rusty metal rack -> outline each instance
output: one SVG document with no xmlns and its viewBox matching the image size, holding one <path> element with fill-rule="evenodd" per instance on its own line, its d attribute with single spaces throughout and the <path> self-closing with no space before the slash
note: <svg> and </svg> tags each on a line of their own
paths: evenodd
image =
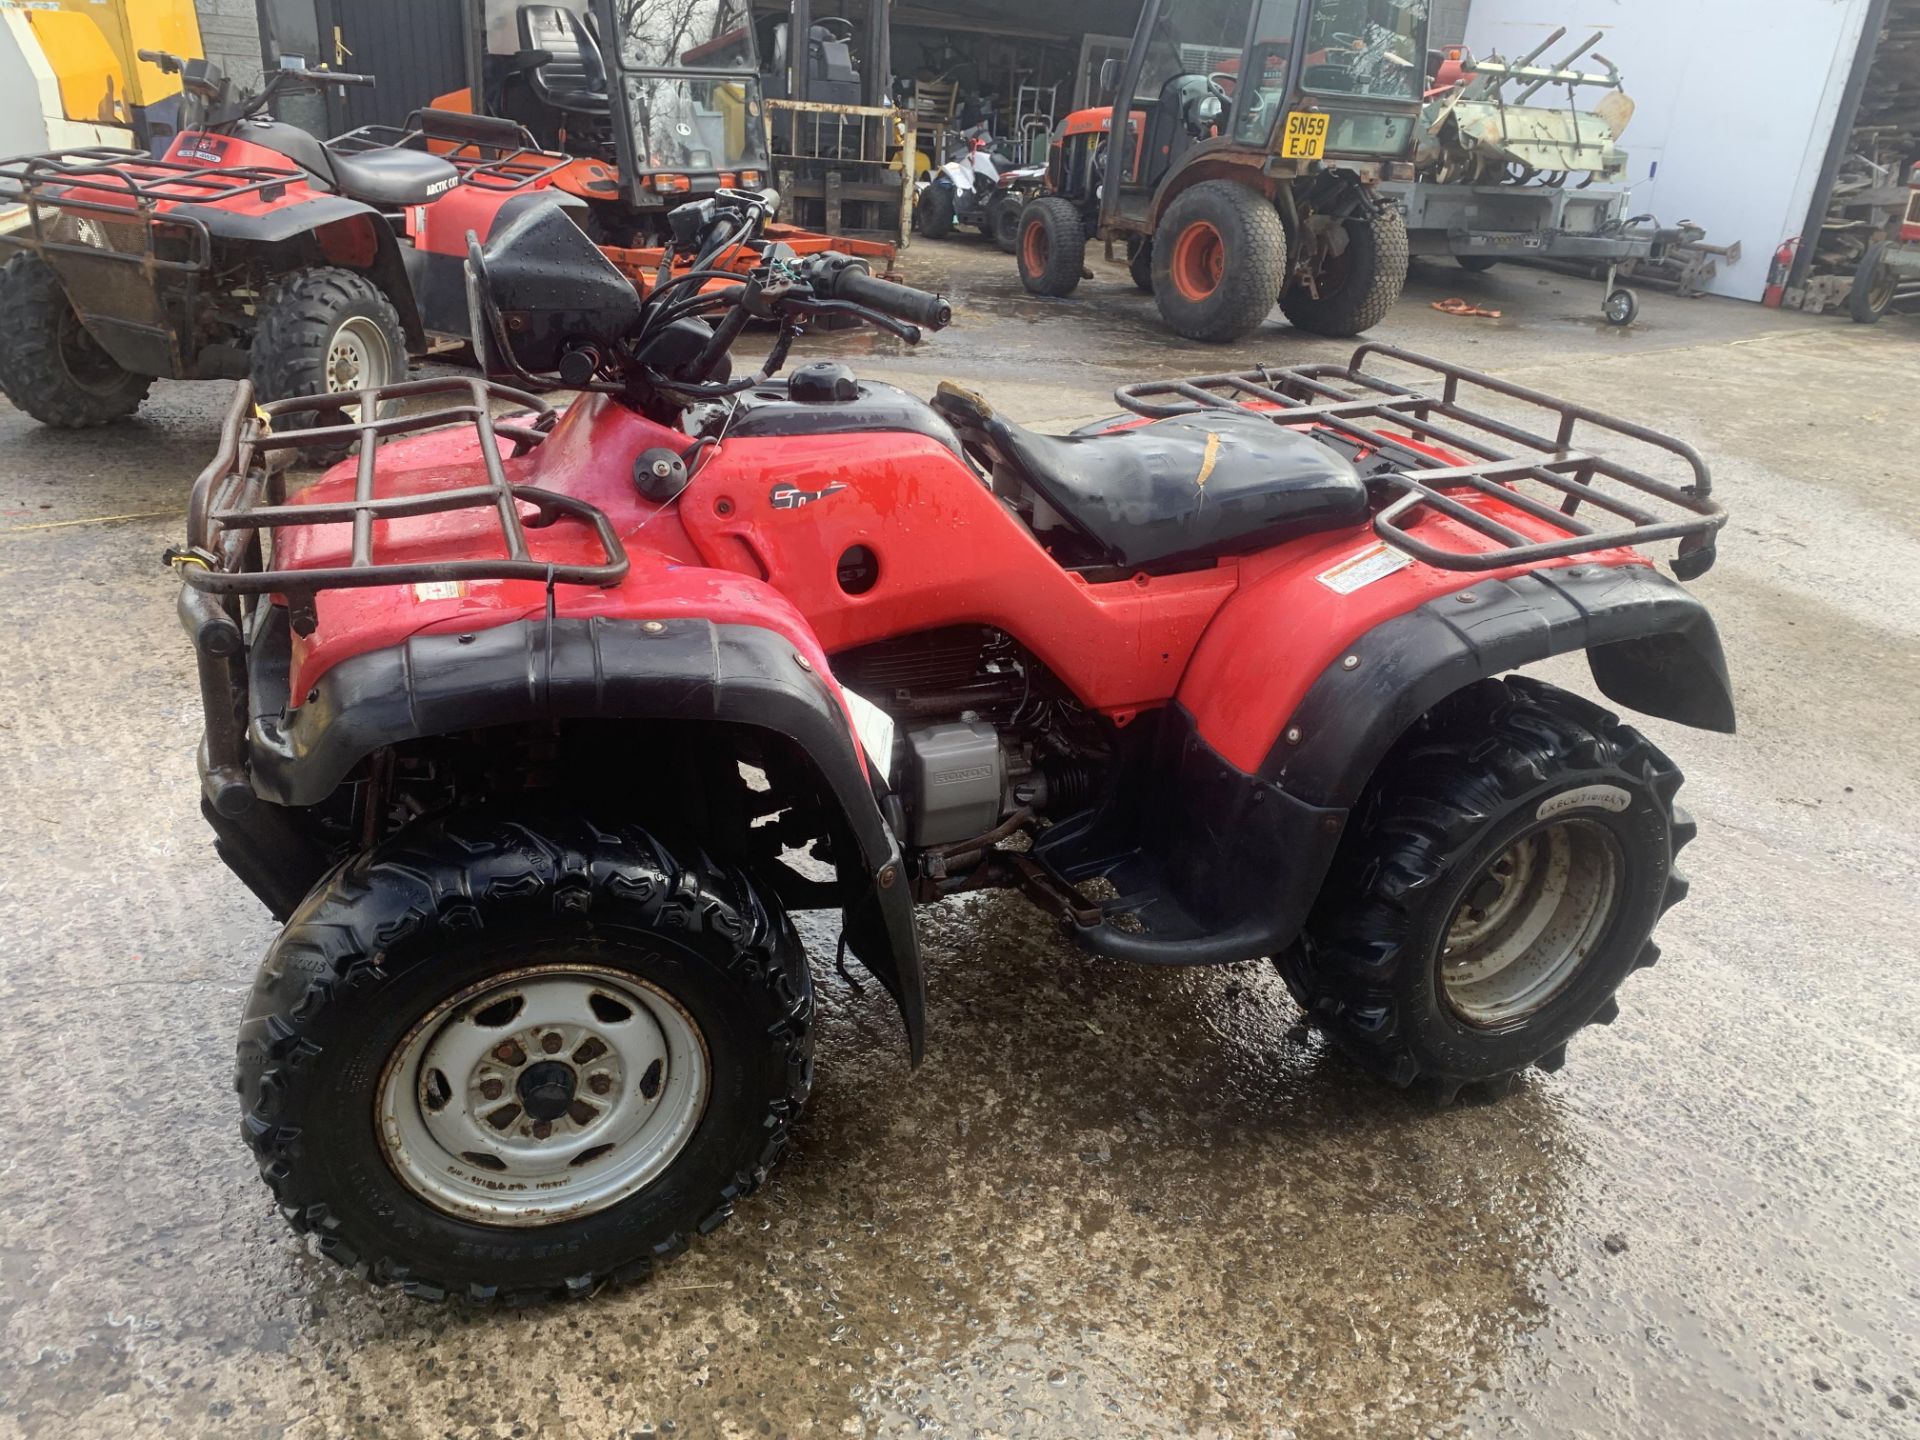
<svg viewBox="0 0 1920 1440">
<path fill-rule="evenodd" d="M 188 502 L 188 546 L 172 557 L 187 587 L 204 595 L 227 597 L 279 593 L 308 599 L 321 590 L 486 579 L 521 579 L 557 584 L 607 586 L 620 582 L 630 562 L 609 518 L 596 507 L 573 497 L 508 480 L 498 442 L 509 441 L 515 458 L 540 445 L 556 419 L 554 410 L 532 394 L 468 376 L 415 380 L 371 390 L 282 400 L 255 407 L 250 383 L 242 382 L 228 414 L 216 456 L 195 481 Z M 466 423 L 477 431 L 486 483 L 409 495 L 377 495 L 379 445 L 382 439 Z M 374 550 L 374 523 L 466 509 L 494 511 L 506 552 L 499 557 L 414 562 L 377 560 Z M 360 440 L 354 499 L 337 503 L 287 503 L 284 491 L 285 459 L 303 449 L 324 449 Z M 264 531 L 331 524 L 352 525 L 351 553 L 346 565 L 308 569 L 269 569 L 261 539 Z M 531 555 L 526 530 L 547 527 L 565 517 L 591 526 L 604 556 L 597 564 L 557 564 Z M 274 421 L 305 415 L 334 416 L 357 404 L 360 420 L 275 431 Z M 457 395 L 459 403 L 408 413 L 381 415 L 388 403 Z M 494 403 L 511 407 L 496 417 Z M 522 504 L 536 512 L 523 519 Z"/>
<path fill-rule="evenodd" d="M 258 166 L 217 169 L 158 159 L 143 151 L 106 147 L 87 147 L 0 160 L 0 202 L 26 205 L 31 241 L 14 232 L 0 236 L 0 244 L 123 260 L 155 268 L 188 271 L 204 270 L 210 262 L 211 242 L 206 224 L 194 215 L 174 210 L 158 212 L 159 205 L 216 205 L 255 192 L 269 198 L 306 177 L 298 168 Z M 43 207 L 138 227 L 142 248 L 130 251 L 48 237 L 43 220 Z M 154 244 L 154 226 L 177 231 L 187 242 L 181 254 L 161 255 Z"/>
<path fill-rule="evenodd" d="M 251 685 L 243 620 L 254 619 L 258 597 L 279 592 L 287 601 L 287 623 L 299 634 L 314 629 L 313 597 L 320 590 L 478 579 L 530 579 L 548 584 L 609 586 L 627 574 L 629 558 L 604 511 L 570 497 L 507 480 L 499 442 L 509 442 L 515 457 L 542 443 L 557 417 L 538 396 L 471 377 L 421 379 L 368 391 L 284 400 L 256 407 L 250 383 L 241 382 L 223 425 L 219 449 L 192 486 L 188 510 L 188 544 L 166 556 L 183 581 L 178 613 L 195 647 L 206 731 L 204 790 L 206 802 L 223 815 L 238 815 L 254 803 L 246 760 Z M 460 423 L 471 424 L 478 434 L 487 483 L 414 495 L 377 496 L 377 447 L 383 438 Z M 466 509 L 490 509 L 496 514 L 506 554 L 499 558 L 413 563 L 379 561 L 374 552 L 374 522 Z M 284 462 L 303 448 L 329 447 L 354 438 L 360 441 L 354 500 L 336 504 L 287 504 Z M 350 563 L 330 568 L 276 570 L 268 567 L 272 530 L 324 524 L 352 525 Z M 599 564 L 563 565 L 532 558 L 526 532 L 566 518 L 592 526 L 605 558 Z M 360 422 L 274 432 L 278 418 L 339 411 L 342 405 L 359 405 Z M 384 401 L 413 401 L 452 394 L 458 403 L 407 414 L 379 416 Z M 520 506 L 533 506 L 534 516 L 522 518 Z"/>
<path fill-rule="evenodd" d="M 572 164 L 575 157 L 543 149 L 527 129 L 487 117 L 473 117 L 474 128 L 454 130 L 436 121 L 434 111 L 416 110 L 408 116 L 405 126 L 369 124 L 326 141 L 327 150 L 352 156 L 382 149 L 399 148 L 434 153 L 454 164 L 463 183 L 497 191 L 512 191 L 536 184 Z M 430 141 L 447 145 L 452 148 L 433 152 Z"/>
<path fill-rule="evenodd" d="M 1681 542 L 1673 571 L 1690 580 L 1713 564 L 1715 536 L 1728 517 L 1711 495 L 1709 468 L 1694 448 L 1671 436 L 1499 378 L 1393 346 L 1368 342 L 1345 363 L 1271 368 L 1125 386 L 1115 392 L 1120 405 L 1152 419 L 1222 409 L 1247 411 L 1286 427 L 1329 430 L 1364 459 L 1368 484 L 1394 493 L 1372 521 L 1380 539 L 1422 562 L 1442 569 L 1479 572 L 1666 540 Z M 1440 513 L 1491 543 L 1486 549 L 1448 548 L 1413 533 L 1410 522 L 1422 509 Z M 1545 541 L 1523 535 L 1467 499 L 1476 495 L 1519 510 L 1565 536 Z M 1410 368 L 1438 394 L 1412 388 L 1366 367 L 1374 357 Z M 1641 468 L 1649 451 L 1692 476 L 1689 483 L 1674 484 Z M 1498 397 L 1527 418 L 1502 418 L 1485 408 Z M 1551 493 L 1547 499 L 1518 487 L 1534 481 Z M 1452 452 L 1456 464 L 1417 446 Z M 1630 464 L 1614 452 L 1637 445 Z"/>
</svg>

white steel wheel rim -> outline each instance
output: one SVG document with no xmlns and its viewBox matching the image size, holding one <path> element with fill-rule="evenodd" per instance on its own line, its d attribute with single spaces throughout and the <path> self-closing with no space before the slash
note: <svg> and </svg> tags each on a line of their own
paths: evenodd
<svg viewBox="0 0 1920 1440">
<path fill-rule="evenodd" d="M 391 367 L 386 338 L 377 323 L 367 317 L 353 316 L 342 321 L 329 340 L 325 364 L 326 389 L 328 394 L 343 394 L 381 387 L 389 383 Z M 359 420 L 359 406 L 344 407 L 350 419 Z"/>
<path fill-rule="evenodd" d="M 1566 819 L 1527 832 L 1484 865 L 1463 889 L 1448 924 L 1439 959 L 1440 986 L 1447 1003 L 1467 1023 L 1482 1027 L 1504 1027 L 1532 1017 L 1565 989 L 1603 941 L 1623 887 L 1624 860 L 1618 843 L 1606 827 L 1590 820 Z"/>
<path fill-rule="evenodd" d="M 540 1226 L 595 1213 L 623 1201 L 657 1179 L 683 1151 L 704 1112 L 711 1085 L 709 1054 L 696 1023 L 672 997 L 640 977 L 600 967 L 559 965 L 518 970 L 490 978 L 439 1003 L 404 1036 L 384 1068 L 375 1119 L 387 1164 L 411 1191 L 437 1209 L 456 1217 L 502 1226 Z"/>
</svg>

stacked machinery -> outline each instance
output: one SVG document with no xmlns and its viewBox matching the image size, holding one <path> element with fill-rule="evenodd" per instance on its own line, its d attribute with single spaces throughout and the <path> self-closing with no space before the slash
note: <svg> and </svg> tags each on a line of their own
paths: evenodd
<svg viewBox="0 0 1920 1440">
<path fill-rule="evenodd" d="M 1453 255 L 1464 268 L 1482 271 L 1503 258 L 1553 258 L 1605 264 L 1607 272 L 1603 313 L 1614 324 L 1628 324 L 1638 311 L 1634 293 L 1616 283 L 1618 267 L 1638 261 L 1662 261 L 1671 248 L 1699 241 L 1701 233 L 1690 227 L 1658 229 L 1647 216 L 1626 217 L 1627 190 L 1613 187 L 1626 176 L 1627 156 L 1618 143 L 1635 110 L 1615 65 L 1596 51 L 1589 60 L 1597 69 L 1575 69 L 1602 37 L 1598 31 L 1555 63 L 1537 63 L 1540 56 L 1566 36 L 1562 27 L 1518 61 L 1476 57 L 1463 49 L 1450 50 L 1432 72 L 1415 155 L 1417 178 L 1412 184 L 1388 185 L 1406 211 L 1411 251 L 1416 255 Z M 1582 90 L 1604 92 L 1590 107 L 1575 102 Z"/>
</svg>

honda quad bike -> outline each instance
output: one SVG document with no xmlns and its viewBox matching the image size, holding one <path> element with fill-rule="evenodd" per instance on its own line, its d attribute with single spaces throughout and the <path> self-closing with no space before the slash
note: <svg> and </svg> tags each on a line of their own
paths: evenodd
<svg viewBox="0 0 1920 1440">
<path fill-rule="evenodd" d="M 1049 159 L 1048 192 L 1022 215 L 1018 254 L 1023 285 L 1035 295 L 1069 296 L 1083 279 L 1088 239 L 1125 243 L 1134 285 L 1154 296 L 1165 324 L 1187 339 L 1225 343 L 1253 334 L 1276 304 L 1295 327 L 1326 336 L 1355 336 L 1378 324 L 1403 292 L 1409 256 L 1406 222 L 1379 182 L 1413 179 L 1428 18 L 1425 0 L 1251 0 L 1207 6 L 1147 0 L 1125 61 L 1106 61 L 1101 84 L 1114 102 L 1068 116 L 1058 129 Z"/>
<path fill-rule="evenodd" d="M 1683 724 L 1730 731 L 1734 704 L 1716 630 L 1704 607 L 1637 547 L 1678 540 L 1677 575 L 1705 571 L 1722 521 L 1701 458 L 1677 439 L 1450 364 L 1371 344 L 1349 361 L 1126 386 L 1120 416 L 1066 436 L 1035 433 L 950 384 L 928 402 L 821 360 L 774 378 L 796 332 L 849 316 L 908 339 L 948 318 L 945 303 L 828 255 L 773 261 L 713 292 L 695 270 L 641 298 L 557 208 L 517 214 L 468 262 L 489 358 L 517 380 L 423 379 L 381 391 L 409 413 L 301 430 L 325 400 L 234 401 L 218 454 L 194 485 L 177 566 L 205 711 L 202 806 L 221 856 L 282 922 L 248 1000 L 237 1046 L 243 1133 L 284 1216 L 335 1260 L 424 1297 L 537 1299 L 645 1276 L 727 1218 L 785 1150 L 814 1073 L 814 981 L 788 912 L 839 911 L 842 949 L 891 992 L 915 1063 L 926 1045 L 926 989 L 913 905 L 992 886 L 1022 889 L 1095 955 L 1161 966 L 1274 960 L 1308 1017 L 1363 1067 L 1437 1097 L 1561 1064 L 1577 1031 L 1615 1018 L 1617 987 L 1656 957 L 1655 922 L 1687 889 L 1674 857 L 1693 835 L 1673 761 L 1601 705 L 1510 670 L 1563 652 L 1586 651 L 1597 687 L 1620 704 Z M 294 493 L 285 462 L 347 433 L 359 456 Z M 751 318 L 782 327 L 767 362 L 735 377 L 728 349 Z M 562 413 L 540 397 L 563 381 L 582 394 Z"/>
<path fill-rule="evenodd" d="M 27 222 L 0 237 L 13 254 L 0 273 L 0 322 L 12 342 L 0 350 L 0 386 L 15 404 L 46 424 L 71 428 L 103 424 L 136 411 L 155 378 L 248 378 L 263 401 L 313 393 L 351 394 L 405 379 L 410 354 L 423 352 L 434 338 L 468 339 L 463 269 L 466 232 L 484 233 L 536 196 L 565 157 L 542 154 L 517 126 L 484 117 L 422 112 L 408 131 L 373 126 L 325 143 L 268 113 L 275 98 L 299 89 L 373 84 L 371 76 L 299 69 L 273 71 L 260 96 L 235 103 L 227 77 L 211 62 L 142 51 L 142 58 L 181 75 L 191 118 L 159 159 L 139 150 L 79 149 L 0 161 L 0 200 L 24 203 Z"/>
</svg>

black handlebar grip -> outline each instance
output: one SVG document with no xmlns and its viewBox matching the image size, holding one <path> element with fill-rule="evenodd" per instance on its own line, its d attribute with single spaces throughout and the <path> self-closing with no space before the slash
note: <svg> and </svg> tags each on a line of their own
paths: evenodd
<svg viewBox="0 0 1920 1440">
<path fill-rule="evenodd" d="M 167 52 L 149 49 L 139 49 L 136 53 L 138 60 L 157 66 L 164 73 L 178 73 L 181 67 L 179 58 Z"/>
<path fill-rule="evenodd" d="M 945 328 L 951 321 L 951 307 L 943 297 L 907 286 L 875 278 L 853 264 L 840 272 L 833 285 L 833 298 L 858 304 L 902 320 L 934 330 Z"/>
</svg>

